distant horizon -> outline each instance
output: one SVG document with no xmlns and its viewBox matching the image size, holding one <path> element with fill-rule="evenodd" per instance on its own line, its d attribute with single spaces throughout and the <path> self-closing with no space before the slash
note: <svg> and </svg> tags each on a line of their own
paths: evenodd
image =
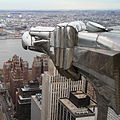
<svg viewBox="0 0 120 120">
<path fill-rule="evenodd" d="M 0 11 L 94 11 L 94 10 L 98 11 L 102 11 L 105 10 L 103 11 L 116 10 L 114 11 L 119 10 L 120 10 L 120 9 L 32 9 L 34 10 L 30 9 L 24 9 L 26 10 L 20 9 L 0 9 Z"/>
<path fill-rule="evenodd" d="M 111 10 L 111 9 L 113 10 L 120 9 L 120 1 L 116 0 L 0 0 L 0 9 L 3 10 L 25 10 L 23 11 L 28 10 L 45 10 L 49 11 L 60 10 Z"/>
</svg>

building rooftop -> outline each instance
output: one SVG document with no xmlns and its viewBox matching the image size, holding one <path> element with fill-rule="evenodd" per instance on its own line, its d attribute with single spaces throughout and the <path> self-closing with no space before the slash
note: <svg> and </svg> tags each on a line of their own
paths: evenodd
<svg viewBox="0 0 120 120">
<path fill-rule="evenodd" d="M 29 81 L 27 85 L 26 85 L 22 88 L 20 88 L 22 92 L 24 92 L 37 91 L 42 90 L 41 84 L 40 86 L 38 82 L 30 81 Z"/>
<path fill-rule="evenodd" d="M 93 107 L 97 106 L 96 105 L 91 99 L 90 104 L 88 107 L 83 107 L 79 108 L 72 103 L 68 98 L 61 98 L 60 101 L 63 105 L 64 104 L 75 117 L 80 117 L 89 116 L 93 116 L 96 114 L 89 109 L 89 108 Z"/>
<path fill-rule="evenodd" d="M 28 98 L 23 98 L 20 94 L 19 96 L 18 103 L 21 104 L 30 104 L 31 102 L 31 98 L 30 97 Z"/>
<path fill-rule="evenodd" d="M 40 101 L 37 99 L 36 95 L 35 95 L 31 96 L 31 97 L 40 109 L 42 109 L 42 105 Z"/>
<path fill-rule="evenodd" d="M 20 96 L 22 95 L 19 95 L 19 99 L 22 100 L 30 100 L 32 98 L 28 97 L 27 98 Z"/>
<path fill-rule="evenodd" d="M 38 90 L 40 90 L 39 86 L 38 88 L 22 88 L 20 89 L 24 92 L 28 92 Z"/>
</svg>

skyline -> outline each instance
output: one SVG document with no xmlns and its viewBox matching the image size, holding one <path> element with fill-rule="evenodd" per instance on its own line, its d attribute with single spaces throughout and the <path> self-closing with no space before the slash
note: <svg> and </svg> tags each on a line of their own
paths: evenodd
<svg viewBox="0 0 120 120">
<path fill-rule="evenodd" d="M 116 0 L 100 0 L 102 1 L 96 0 L 67 0 L 43 0 L 45 1 L 39 0 L 11 0 L 13 1 L 7 0 L 1 0 L 0 3 L 0 10 L 95 10 L 93 9 L 98 10 L 106 9 L 104 10 L 115 9 L 120 9 L 120 1 Z"/>
</svg>

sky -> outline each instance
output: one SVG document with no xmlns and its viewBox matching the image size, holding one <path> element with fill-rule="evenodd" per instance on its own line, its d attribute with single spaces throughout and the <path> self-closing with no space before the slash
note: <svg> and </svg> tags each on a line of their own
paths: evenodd
<svg viewBox="0 0 120 120">
<path fill-rule="evenodd" d="M 80 9 L 78 10 L 95 9 L 120 9 L 120 0 L 0 0 L 0 9 L 3 10 L 74 10 L 74 9 L 76 10 Z"/>
</svg>

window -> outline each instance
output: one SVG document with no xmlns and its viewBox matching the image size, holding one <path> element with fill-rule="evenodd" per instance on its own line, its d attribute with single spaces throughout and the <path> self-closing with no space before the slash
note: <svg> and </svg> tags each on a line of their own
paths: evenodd
<svg viewBox="0 0 120 120">
<path fill-rule="evenodd" d="M 65 107 L 64 109 L 64 120 L 66 120 L 66 111 L 67 111 Z"/>
<path fill-rule="evenodd" d="M 60 113 L 60 103 L 58 103 L 58 115 L 58 120 L 60 120 L 60 118 L 59 117 L 62 115 L 59 115 Z"/>
<path fill-rule="evenodd" d="M 63 115 L 63 106 L 61 104 L 61 120 L 64 120 L 62 119 Z"/>
<path fill-rule="evenodd" d="M 68 112 L 67 120 L 70 120 L 70 113 Z"/>
<path fill-rule="evenodd" d="M 72 116 L 71 115 L 71 120 L 75 120 L 76 119 Z"/>
</svg>

